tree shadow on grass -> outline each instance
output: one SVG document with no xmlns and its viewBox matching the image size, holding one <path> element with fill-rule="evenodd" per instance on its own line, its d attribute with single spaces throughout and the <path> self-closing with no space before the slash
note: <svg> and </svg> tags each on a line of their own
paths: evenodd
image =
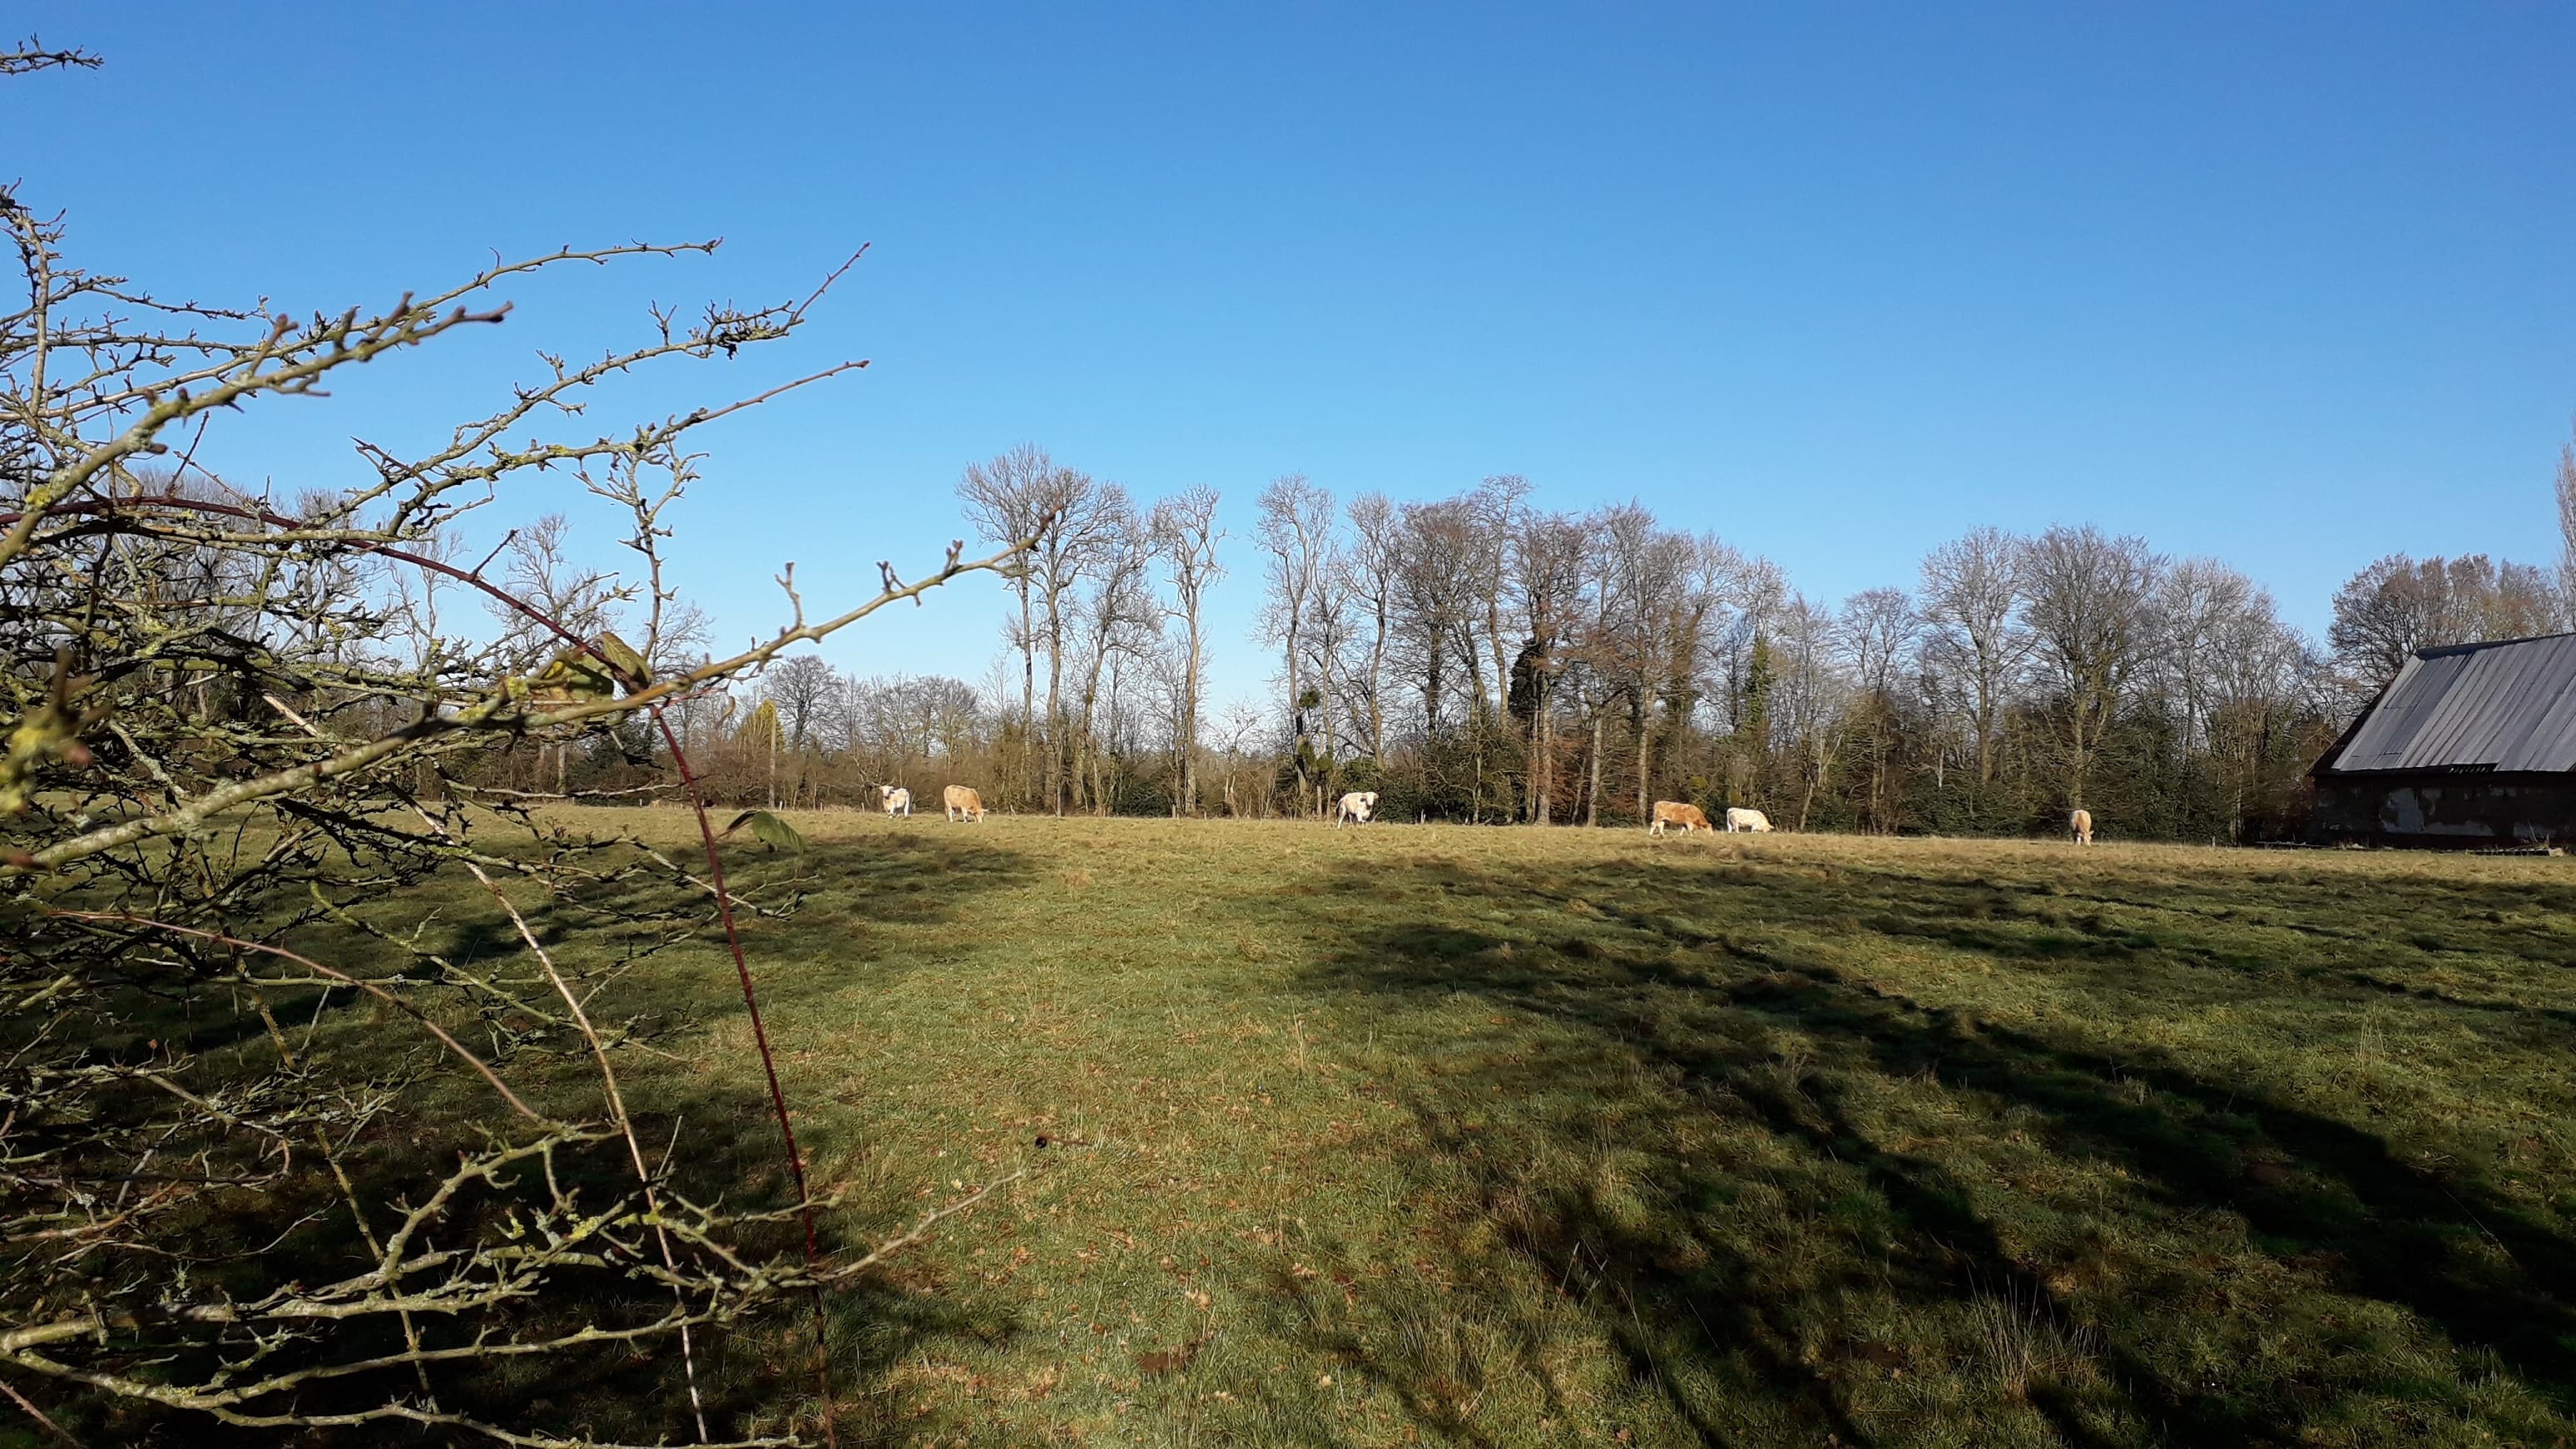
<svg viewBox="0 0 2576 1449">
<path fill-rule="evenodd" d="M 1592 1324 L 1666 1407 L 1669 1437 L 1699 1444 L 1765 1442 L 1742 1426 L 1764 1406 L 1810 1442 L 2285 1444 L 2322 1431 L 2407 1439 L 2462 1420 L 2546 1438 L 2565 1433 L 2576 1369 L 2576 1250 L 2559 1223 L 2465 1167 L 2440 1172 L 2402 1160 L 2379 1135 L 2262 1083 L 2210 1079 L 2151 1047 L 2123 1053 L 1922 1005 L 1864 978 L 1870 952 L 1928 934 L 2013 971 L 2063 967 L 2071 986 L 2104 972 L 2135 994 L 2144 974 L 2207 970 L 2190 948 L 2098 922 L 1999 929 L 1989 886 L 1687 867 L 1644 860 L 1603 862 L 1548 890 L 1450 863 L 1365 870 L 1381 901 L 1436 893 L 1438 918 L 1357 917 L 1311 981 L 1327 993 L 1367 992 L 1432 1016 L 1469 1002 L 1514 1013 L 1511 1049 L 1468 1052 L 1427 1037 L 1404 1106 L 1475 1201 L 1450 1237 L 1498 1239 L 1564 1296 L 1583 1283 Z M 1349 1320 L 1322 1343 L 1387 1383 L 1421 1424 L 1461 1442 L 1477 1442 L 1445 1389 Z M 2481 1394 L 2461 1360 L 2482 1353 L 2516 1391 Z M 1395 1315 L 1419 1285 L 1387 1285 L 1361 1317 Z"/>
<path fill-rule="evenodd" d="M 978 841 L 874 835 L 793 857 L 729 849 L 727 861 L 748 891 L 804 897 L 795 915 L 743 918 L 745 944 L 773 1040 L 783 1054 L 810 1034 L 805 1009 L 861 972 L 878 981 L 919 967 L 891 946 L 900 933 L 948 927 L 970 918 L 975 897 L 1025 877 L 1022 855 Z M 316 1070 L 389 1085 L 429 1062 L 439 1070 L 407 1088 L 416 1104 L 353 1144 L 341 1160 L 362 1203 L 417 1202 L 462 1150 L 527 1130 L 405 1022 L 351 990 L 281 996 Z M 654 1159 L 668 1153 L 671 1193 L 740 1214 L 782 1213 L 796 1202 L 784 1147 L 756 1059 L 697 1065 L 649 1050 L 614 1054 L 641 1141 Z M 445 1408 L 551 1433 L 677 1443 L 697 1438 L 678 1342 L 664 1337 L 642 1352 L 610 1346 L 515 1364 L 441 1366 L 431 1383 Z M 894 1431 L 887 1402 L 869 1391 L 927 1341 L 1010 1338 L 1012 1321 L 907 1286 L 901 1257 L 874 1275 L 836 1287 L 827 1297 L 833 1376 L 846 1433 L 883 1438 Z M 697 1387 L 716 1436 L 776 1429 L 791 1411 L 813 1426 L 813 1324 L 801 1295 L 740 1322 L 697 1331 Z M 192 1248 L 208 1259 L 266 1242 L 240 1269 L 243 1297 L 285 1280 L 328 1282 L 370 1268 L 335 1188 L 309 1176 L 290 1189 L 238 1197 L 198 1226 Z M 605 1029 L 639 1016 L 651 1023 L 644 1044 L 743 1016 L 744 1006 L 719 933 L 702 929 L 683 955 L 655 952 L 632 962 L 588 1009 Z M 598 971 L 627 957 L 645 938 L 614 939 L 617 923 L 672 905 L 670 881 L 633 876 L 573 885 L 557 903 L 512 891 L 541 940 L 571 972 Z M 514 926 L 475 882 L 459 873 L 404 901 L 405 926 L 437 906 L 424 946 L 473 969 L 504 964 L 525 988 L 544 990 Z M 816 1217 L 825 1262 L 857 1257 L 912 1223 L 927 1206 L 906 1183 L 817 1183 L 845 1199 Z M 561 1293 L 518 1305 L 526 1322 L 562 1329 L 648 1322 L 670 1308 L 668 1292 L 608 1273 L 573 1274 Z M 274 1432 L 227 1431 L 197 1416 L 75 1403 L 63 1412 L 101 1443 L 165 1433 L 171 1442 L 272 1443 Z M 602 1113 L 597 1080 L 576 1040 L 504 1072 L 524 1096 L 568 1117 L 595 1121 Z M 553 1177 L 587 1204 L 604 1204 L 634 1191 L 633 1168 L 622 1142 L 564 1154 Z M 318 927 L 292 943 L 339 967 L 378 977 L 419 968 L 394 947 L 353 932 Z M 299 1407 L 312 1413 L 419 1394 L 409 1370 L 394 1370 L 305 1392 Z M 399 1326 L 370 1317 L 341 1325 L 305 1351 L 335 1361 L 400 1351 Z M 791 1218 L 745 1225 L 733 1244 L 748 1257 L 803 1258 L 803 1229 Z M 267 1029 L 255 1014 L 237 1009 L 233 1018 L 197 1024 L 202 1040 L 253 1044 Z M 380 1425 L 307 1435 L 313 1444 L 445 1441 Z M 499 1188 L 459 1207 L 450 1234 L 472 1219 L 498 1232 L 511 1198 Z M 423 1328 L 433 1346 L 473 1327 L 441 1320 Z M 469 1014 L 449 1023 L 481 1045 Z"/>
</svg>

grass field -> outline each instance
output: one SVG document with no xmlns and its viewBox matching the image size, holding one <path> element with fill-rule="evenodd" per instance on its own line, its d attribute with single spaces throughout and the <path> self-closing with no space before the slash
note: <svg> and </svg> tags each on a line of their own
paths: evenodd
<svg viewBox="0 0 2576 1449">
<path fill-rule="evenodd" d="M 997 818 L 982 827 L 800 814 L 809 855 L 734 854 L 746 876 L 810 878 L 801 914 L 748 927 L 751 956 L 818 1177 L 852 1193 L 833 1236 L 865 1244 L 979 1181 L 1031 1170 L 835 1309 L 846 1443 L 1922 1445 L 2563 1444 L 2576 1434 L 2576 861 L 1797 837 L 1650 838 L 1636 832 Z M 747 1165 L 776 1158 L 728 965 L 697 946 L 654 960 L 627 1005 L 701 1013 L 695 1048 L 644 1087 Z M 801 1381 L 737 1353 L 738 1392 Z M 682 838 L 678 812 L 648 812 L 646 832 Z"/>
</svg>

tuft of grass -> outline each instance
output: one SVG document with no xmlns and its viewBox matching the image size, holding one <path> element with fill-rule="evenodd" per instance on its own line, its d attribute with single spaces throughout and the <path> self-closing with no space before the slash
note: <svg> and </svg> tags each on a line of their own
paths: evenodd
<svg viewBox="0 0 2576 1449">
<path fill-rule="evenodd" d="M 1777 836 L 1755 842 L 1651 841 L 1641 832 L 998 817 L 981 831 L 853 814 L 792 814 L 806 856 L 737 856 L 751 888 L 804 890 L 803 913 L 745 928 L 818 1181 L 848 1193 L 830 1228 L 841 1246 L 879 1241 L 931 1203 L 1023 1167 L 1032 1172 L 835 1304 L 849 1432 L 868 1442 L 2081 1445 L 2560 1442 L 2576 1429 L 2576 972 L 2576 861 Z M 635 1093 L 703 1131 L 717 1113 L 747 1174 L 770 1150 L 729 970 L 708 942 L 661 954 L 620 984 L 621 1005 L 681 1025 Z M 797 1388 L 742 1339 L 722 1359 L 736 1401 L 787 1405 Z M 475 902 L 461 893 L 429 930 L 478 930 Z M 613 822 L 683 836 L 677 813 L 624 811 Z"/>
</svg>

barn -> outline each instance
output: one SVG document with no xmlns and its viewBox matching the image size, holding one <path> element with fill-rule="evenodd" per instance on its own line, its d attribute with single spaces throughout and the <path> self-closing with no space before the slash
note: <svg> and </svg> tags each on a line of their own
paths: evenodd
<svg viewBox="0 0 2576 1449">
<path fill-rule="evenodd" d="M 2324 841 L 2460 848 L 2576 843 L 2576 633 L 2421 649 L 2313 768 L 2316 837 Z"/>
</svg>

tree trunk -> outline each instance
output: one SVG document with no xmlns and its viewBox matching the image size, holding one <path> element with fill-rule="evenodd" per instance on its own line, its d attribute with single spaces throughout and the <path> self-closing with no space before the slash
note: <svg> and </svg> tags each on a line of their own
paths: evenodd
<svg viewBox="0 0 2576 1449">
<path fill-rule="evenodd" d="M 1382 594 L 1375 611 L 1375 627 L 1370 656 L 1368 704 L 1371 758 L 1382 765 L 1384 754 L 1383 668 L 1387 633 L 1387 611 L 1384 605 Z"/>
<path fill-rule="evenodd" d="M 1543 681 L 1535 692 L 1538 702 L 1534 726 L 1535 744 L 1532 772 L 1535 789 L 1533 820 L 1542 827 L 1551 823 L 1553 772 L 1552 698 Z"/>
<path fill-rule="evenodd" d="M 1030 591 L 1027 578 L 1023 575 L 1017 582 L 1022 618 L 1021 642 L 1024 664 L 1022 725 L 1023 731 L 1021 768 L 1018 794 L 1024 804 L 1033 800 L 1035 788 L 1034 651 L 1035 647 L 1034 624 Z"/>
<path fill-rule="evenodd" d="M 1297 662 L 1299 640 L 1298 621 L 1291 618 L 1286 633 L 1285 667 L 1290 729 L 1289 745 L 1299 812 L 1303 813 L 1307 782 L 1303 749 L 1304 735 Z"/>
<path fill-rule="evenodd" d="M 1065 747 L 1061 695 L 1063 625 L 1058 599 L 1051 595 L 1048 601 L 1050 662 L 1048 696 L 1049 715 L 1046 786 L 1052 812 L 1061 819 L 1065 811 Z"/>
<path fill-rule="evenodd" d="M 1602 754 L 1605 737 L 1606 707 L 1594 710 L 1585 821 L 1586 827 L 1597 827 L 1599 823 L 1599 806 L 1602 775 Z"/>
<path fill-rule="evenodd" d="M 1651 707 L 1641 702 L 1635 712 L 1635 727 L 1637 758 L 1636 790 L 1637 812 L 1640 820 L 1650 818 L 1651 766 Z"/>
<path fill-rule="evenodd" d="M 1315 719 L 1321 723 L 1321 742 L 1315 751 L 1317 767 L 1317 800 L 1316 819 L 1323 815 L 1324 797 L 1331 788 L 1334 732 L 1332 718 L 1332 695 L 1329 671 L 1318 666 L 1316 689 L 1319 696 Z"/>
<path fill-rule="evenodd" d="M 1185 662 L 1181 740 L 1181 811 L 1193 816 L 1199 813 L 1198 798 L 1199 788 L 1196 753 L 1196 733 L 1202 645 L 1198 607 L 1193 601 L 1187 620 L 1189 656 Z"/>
</svg>

